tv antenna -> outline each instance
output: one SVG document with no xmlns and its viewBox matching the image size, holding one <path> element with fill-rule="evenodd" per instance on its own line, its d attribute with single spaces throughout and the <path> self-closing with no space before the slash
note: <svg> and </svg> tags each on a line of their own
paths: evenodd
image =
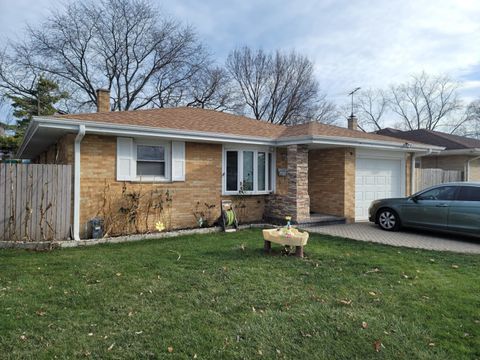
<svg viewBox="0 0 480 360">
<path fill-rule="evenodd" d="M 351 117 L 355 116 L 354 115 L 354 111 L 353 113 L 354 109 L 354 95 L 357 91 L 361 89 L 362 88 L 358 87 L 356 88 L 347 95 L 350 96 L 351 96 Z"/>
</svg>

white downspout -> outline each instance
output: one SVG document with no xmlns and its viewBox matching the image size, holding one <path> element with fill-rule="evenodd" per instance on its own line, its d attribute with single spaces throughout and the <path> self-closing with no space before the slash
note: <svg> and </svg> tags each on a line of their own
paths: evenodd
<svg viewBox="0 0 480 360">
<path fill-rule="evenodd" d="M 73 234 L 74 240 L 80 240 L 79 232 L 80 228 L 80 165 L 80 144 L 86 132 L 85 125 L 79 125 L 79 129 L 75 139 L 74 146 L 74 193 L 73 200 L 74 198 L 73 221 Z"/>
<path fill-rule="evenodd" d="M 415 153 L 412 153 L 411 158 L 411 174 L 410 182 L 411 180 L 410 189 L 410 195 L 412 195 L 415 193 L 416 181 L 416 167 L 415 169 L 416 157 L 417 157 Z"/>
<path fill-rule="evenodd" d="M 470 166 L 471 162 L 476 160 L 480 159 L 480 156 L 476 156 L 478 157 L 470 158 L 472 159 L 467 160 L 466 169 L 467 173 L 466 176 L 466 180 L 467 182 L 470 181 Z"/>
</svg>

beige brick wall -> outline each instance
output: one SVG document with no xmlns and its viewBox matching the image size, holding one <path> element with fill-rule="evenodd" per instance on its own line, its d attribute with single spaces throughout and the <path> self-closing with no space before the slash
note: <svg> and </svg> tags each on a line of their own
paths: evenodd
<svg viewBox="0 0 480 360">
<path fill-rule="evenodd" d="M 222 198 L 231 198 L 237 205 L 237 212 L 242 222 L 262 221 L 264 210 L 265 196 L 240 196 L 221 197 L 222 161 L 222 146 L 218 144 L 186 143 L 186 178 L 185 182 L 150 183 L 126 182 L 127 190 L 147 193 L 151 190 L 170 191 L 173 195 L 171 223 L 171 228 L 187 228 L 196 226 L 193 211 L 197 202 L 217 205 L 212 212 L 212 219 L 220 216 L 220 202 Z M 85 135 L 81 145 L 81 210 L 80 219 L 81 229 L 85 234 L 85 226 L 88 220 L 98 215 L 103 207 L 103 192 L 107 184 L 109 188 L 109 194 L 116 194 L 116 199 L 120 196 L 124 182 L 116 182 L 116 137 Z M 149 227 L 153 227 L 156 221 L 161 220 L 152 215 Z M 246 209 L 240 209 L 241 202 L 245 203 Z"/>
<path fill-rule="evenodd" d="M 309 184 L 310 206 L 311 211 L 321 213 L 343 216 L 350 222 L 354 221 L 355 213 L 355 149 L 351 148 L 340 148 L 336 149 L 321 149 L 311 150 L 309 154 Z"/>
</svg>

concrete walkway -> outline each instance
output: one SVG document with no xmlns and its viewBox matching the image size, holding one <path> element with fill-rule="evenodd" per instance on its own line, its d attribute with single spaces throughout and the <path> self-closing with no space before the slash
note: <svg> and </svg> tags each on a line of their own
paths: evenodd
<svg viewBox="0 0 480 360">
<path fill-rule="evenodd" d="M 403 229 L 398 232 L 389 232 L 381 230 L 379 227 L 371 223 L 358 223 L 354 224 L 321 226 L 306 227 L 302 229 L 314 233 L 324 234 L 346 238 L 363 241 L 367 241 L 395 246 L 407 247 L 441 251 L 448 251 L 464 253 L 471 253 L 480 254 L 480 239 L 469 238 L 460 236 L 415 230 L 411 230 Z"/>
</svg>

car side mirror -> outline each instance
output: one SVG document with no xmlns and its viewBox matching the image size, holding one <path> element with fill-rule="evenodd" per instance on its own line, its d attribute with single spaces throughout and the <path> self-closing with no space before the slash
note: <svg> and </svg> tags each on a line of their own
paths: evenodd
<svg viewBox="0 0 480 360">
<path fill-rule="evenodd" d="M 418 197 L 416 196 L 412 196 L 411 199 L 413 202 L 417 203 L 418 201 Z"/>
</svg>

